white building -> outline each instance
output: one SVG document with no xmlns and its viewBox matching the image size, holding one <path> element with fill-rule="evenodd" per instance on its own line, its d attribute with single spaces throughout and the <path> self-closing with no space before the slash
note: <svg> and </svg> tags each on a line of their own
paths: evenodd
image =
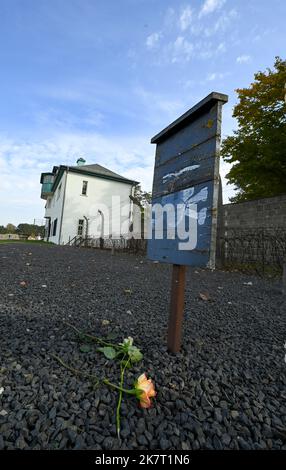
<svg viewBox="0 0 286 470">
<path fill-rule="evenodd" d="M 84 159 L 79 159 L 76 166 L 64 166 L 54 167 L 51 173 L 42 173 L 41 178 L 42 189 L 40 197 L 47 201 L 45 208 L 46 229 L 45 240 L 58 244 L 66 244 L 78 237 L 87 237 L 102 238 L 111 237 L 115 238 L 128 237 L 130 228 L 133 223 L 134 209 L 132 199 L 137 182 L 121 176 L 97 164 L 86 165 Z"/>
</svg>

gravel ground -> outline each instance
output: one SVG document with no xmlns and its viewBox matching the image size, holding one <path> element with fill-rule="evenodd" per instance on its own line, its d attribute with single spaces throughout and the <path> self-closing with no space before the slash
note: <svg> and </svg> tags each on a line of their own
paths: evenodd
<svg viewBox="0 0 286 470">
<path fill-rule="evenodd" d="M 189 269 L 187 282 L 183 346 L 181 354 L 173 355 L 166 353 L 166 338 L 171 270 L 170 266 L 157 264 L 135 256 L 68 247 L 12 244 L 0 246 L 0 326 L 1 336 L 0 371 L 0 449 L 206 449 L 286 449 L 286 380 L 285 376 L 286 304 L 279 289 L 279 282 L 268 281 L 238 273 Z M 51 355 L 56 354 L 77 368 L 118 383 L 118 365 L 106 360 L 93 346 L 90 352 L 81 352 L 78 339 L 63 321 L 68 321 L 82 330 L 103 337 L 114 333 L 117 342 L 130 335 L 144 354 L 143 361 L 127 373 L 126 381 L 130 386 L 139 374 L 145 371 L 154 380 L 158 394 L 151 409 L 142 411 L 134 398 L 123 397 L 121 442 L 116 438 L 115 417 L 117 393 L 105 387 L 96 389 L 89 380 L 77 377 L 62 367 Z M 199 297 L 203 292 L 208 300 Z"/>
</svg>

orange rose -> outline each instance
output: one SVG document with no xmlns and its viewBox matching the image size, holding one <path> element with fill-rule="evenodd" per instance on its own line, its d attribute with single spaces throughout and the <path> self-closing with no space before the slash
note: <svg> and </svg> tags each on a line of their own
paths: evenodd
<svg viewBox="0 0 286 470">
<path fill-rule="evenodd" d="M 136 383 L 135 384 L 135 388 L 137 392 L 137 397 L 140 401 L 140 406 L 143 408 L 148 408 L 151 406 L 151 402 L 150 398 L 156 396 L 156 392 L 154 386 L 150 378 L 148 381 L 147 377 L 145 373 L 143 373 L 138 379 Z"/>
</svg>

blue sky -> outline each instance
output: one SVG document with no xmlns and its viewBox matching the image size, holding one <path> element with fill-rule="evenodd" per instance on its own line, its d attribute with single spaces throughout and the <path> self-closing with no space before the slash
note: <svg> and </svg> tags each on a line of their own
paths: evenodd
<svg viewBox="0 0 286 470">
<path fill-rule="evenodd" d="M 150 138 L 211 91 L 217 91 L 229 94 L 229 103 L 224 107 L 223 134 L 228 136 L 236 126 L 232 118 L 232 108 L 236 101 L 235 88 L 249 85 L 255 72 L 272 66 L 276 55 L 285 58 L 286 32 L 286 0 L 192 0 L 188 1 L 154 0 L 0 0 L 0 220 L 0 224 L 27 222 L 44 218 L 44 202 L 40 198 L 39 174 L 58 164 L 73 164 L 80 155 L 89 163 L 99 163 L 126 176 L 142 181 L 142 186 L 147 190 L 151 189 L 155 147 L 150 144 Z M 225 201 L 234 192 L 230 187 L 225 187 L 224 195 Z M 227 172 L 227 165 L 221 164 L 222 175 Z"/>
</svg>

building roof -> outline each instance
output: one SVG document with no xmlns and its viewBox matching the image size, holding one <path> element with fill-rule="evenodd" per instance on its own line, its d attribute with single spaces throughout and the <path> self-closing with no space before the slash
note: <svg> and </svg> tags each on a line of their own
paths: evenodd
<svg viewBox="0 0 286 470">
<path fill-rule="evenodd" d="M 109 179 L 114 179 L 129 183 L 137 183 L 137 182 L 124 177 L 98 164 L 93 164 L 89 165 L 85 165 L 69 166 L 68 169 L 72 171 L 75 170 L 76 172 L 87 173 L 91 173 L 95 176 L 107 177 Z"/>
<path fill-rule="evenodd" d="M 98 164 L 93 164 L 89 165 L 83 165 L 71 166 L 61 165 L 58 167 L 53 167 L 52 173 L 41 173 L 41 183 L 43 183 L 44 178 L 46 175 L 50 175 L 54 176 L 54 181 L 52 185 L 51 192 L 55 191 L 65 171 L 69 172 L 78 173 L 84 175 L 97 177 L 124 183 L 132 185 L 136 185 L 140 183 L 139 182 L 124 177 Z"/>
</svg>

